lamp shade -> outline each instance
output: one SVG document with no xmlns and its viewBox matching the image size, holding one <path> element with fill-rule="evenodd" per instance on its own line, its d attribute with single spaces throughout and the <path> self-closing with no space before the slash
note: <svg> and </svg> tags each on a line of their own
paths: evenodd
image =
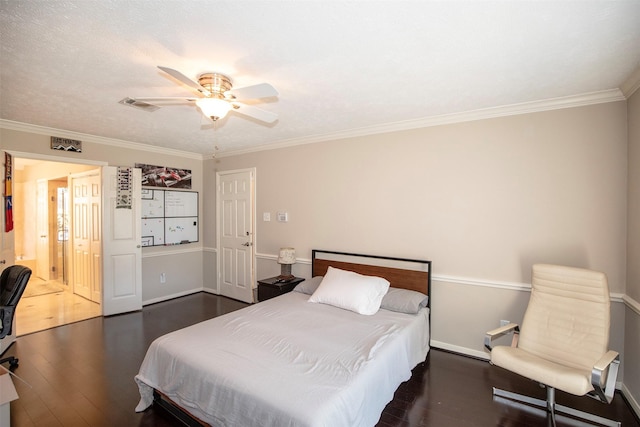
<svg viewBox="0 0 640 427">
<path fill-rule="evenodd" d="M 226 115 L 231 108 L 232 107 L 230 103 L 222 99 L 216 98 L 201 98 L 196 101 L 196 105 L 197 105 L 204 115 L 215 121 L 226 116 Z"/>
<path fill-rule="evenodd" d="M 281 248 L 279 252 L 278 263 L 281 264 L 294 264 L 296 261 L 295 253 L 295 249 L 293 248 Z"/>
</svg>

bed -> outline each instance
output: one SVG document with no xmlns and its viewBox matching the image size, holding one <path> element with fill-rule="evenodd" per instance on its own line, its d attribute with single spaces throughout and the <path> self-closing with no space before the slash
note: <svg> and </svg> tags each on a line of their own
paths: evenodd
<svg viewBox="0 0 640 427">
<path fill-rule="evenodd" d="M 159 337 L 150 346 L 135 380 L 139 387 L 141 399 L 135 411 L 143 411 L 155 402 L 169 410 L 184 422 L 195 425 L 228 426 L 354 427 L 375 425 L 399 385 L 410 378 L 412 369 L 427 358 L 429 347 L 429 319 L 431 262 L 427 261 L 312 250 L 312 279 L 305 280 L 291 292 Z M 345 296 L 343 289 L 361 289 L 367 289 L 355 296 L 368 295 L 364 304 L 362 298 L 352 307 L 352 296 Z M 337 286 L 342 286 L 339 293 L 334 292 Z M 381 294 L 380 301 L 370 303 Z"/>
</svg>

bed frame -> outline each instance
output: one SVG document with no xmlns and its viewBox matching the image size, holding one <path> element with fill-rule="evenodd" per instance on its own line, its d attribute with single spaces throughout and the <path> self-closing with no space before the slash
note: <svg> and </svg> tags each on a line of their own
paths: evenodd
<svg viewBox="0 0 640 427">
<path fill-rule="evenodd" d="M 414 290 L 429 296 L 428 304 L 429 308 L 431 304 L 430 288 L 431 284 L 431 261 L 391 257 L 322 250 L 313 249 L 312 254 L 312 277 L 325 275 L 329 266 L 355 272 L 360 274 L 385 278 L 389 281 L 391 287 Z M 209 427 L 210 425 L 198 419 L 192 415 L 159 391 L 154 390 L 154 404 L 159 406 L 185 425 L 196 427 Z"/>
</svg>

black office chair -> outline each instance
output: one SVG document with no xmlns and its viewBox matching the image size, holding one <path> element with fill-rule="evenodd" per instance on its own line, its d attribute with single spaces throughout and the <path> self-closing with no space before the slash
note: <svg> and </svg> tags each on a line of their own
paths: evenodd
<svg viewBox="0 0 640 427">
<path fill-rule="evenodd" d="M 13 320 L 18 303 L 25 289 L 32 272 L 28 267 L 18 265 L 10 266 L 3 270 L 0 279 L 0 340 L 8 336 L 12 335 Z M 0 359 L 0 364 L 9 362 L 11 370 L 18 366 L 18 359 L 12 356 L 6 358 Z"/>
</svg>

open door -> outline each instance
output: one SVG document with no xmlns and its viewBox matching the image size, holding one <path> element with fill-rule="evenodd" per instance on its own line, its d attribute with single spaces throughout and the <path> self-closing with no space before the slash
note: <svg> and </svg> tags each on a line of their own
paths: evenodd
<svg viewBox="0 0 640 427">
<path fill-rule="evenodd" d="M 73 293 L 81 296 L 90 301 L 101 303 L 102 284 L 101 213 L 102 198 L 101 193 L 101 168 L 96 170 L 70 175 L 70 184 L 72 196 L 71 204 L 73 209 L 72 244 L 72 260 L 73 270 L 71 286 Z"/>
<path fill-rule="evenodd" d="M 102 172 L 103 204 L 103 278 L 104 282 L 103 307 L 103 316 L 111 315 L 138 310 L 142 310 L 141 236 L 141 170 L 137 168 L 131 168 L 131 175 L 128 181 L 118 174 L 118 168 L 111 166 L 103 166 Z M 131 202 L 129 208 L 118 207 L 119 187 L 121 194 L 128 185 L 131 192 Z"/>
</svg>

